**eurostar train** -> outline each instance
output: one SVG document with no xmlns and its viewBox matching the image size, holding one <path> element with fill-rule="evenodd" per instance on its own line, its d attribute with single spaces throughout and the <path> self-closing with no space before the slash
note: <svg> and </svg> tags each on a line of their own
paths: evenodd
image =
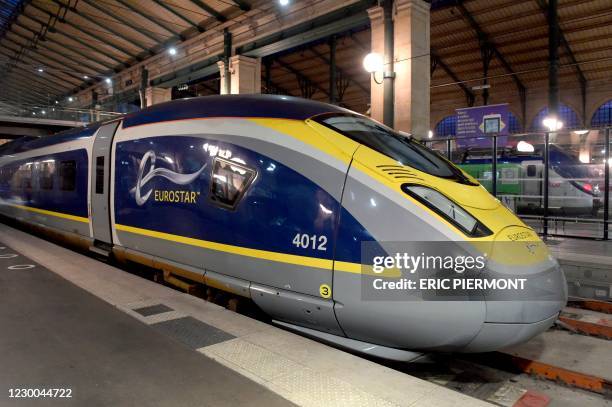
<svg viewBox="0 0 612 407">
<path fill-rule="evenodd" d="M 137 262 L 168 273 L 249 298 L 278 324 L 338 345 L 387 358 L 409 360 L 417 351 L 486 352 L 524 341 L 552 326 L 567 297 L 563 273 L 535 233 L 467 174 L 420 143 L 370 119 L 340 107 L 292 97 L 265 95 L 229 95 L 186 99 L 160 104 L 109 122 L 41 138 L 17 140 L 0 148 L 0 212 L 51 236 L 126 261 Z M 369 277 L 361 252 L 363 243 L 400 242 L 422 246 L 423 242 L 479 243 L 498 248 L 510 240 L 519 244 L 511 253 L 498 249 L 499 259 L 489 256 L 485 272 L 498 272 L 513 277 L 548 271 L 544 289 L 534 298 L 491 301 L 483 296 L 432 301 L 407 293 L 403 301 L 365 298 L 364 283 Z"/>
</svg>

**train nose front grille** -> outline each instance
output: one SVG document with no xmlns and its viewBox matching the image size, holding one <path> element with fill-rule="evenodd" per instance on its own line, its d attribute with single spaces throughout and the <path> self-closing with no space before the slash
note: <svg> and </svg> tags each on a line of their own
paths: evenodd
<svg viewBox="0 0 612 407">
<path fill-rule="evenodd" d="M 424 180 L 414 172 L 407 167 L 398 165 L 377 165 L 376 168 L 389 179 L 396 181 L 417 180 L 422 181 Z"/>
</svg>

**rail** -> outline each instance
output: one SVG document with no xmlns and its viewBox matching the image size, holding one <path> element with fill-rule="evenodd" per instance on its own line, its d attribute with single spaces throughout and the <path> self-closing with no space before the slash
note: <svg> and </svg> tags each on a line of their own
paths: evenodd
<svg viewBox="0 0 612 407">
<path fill-rule="evenodd" d="M 0 99 L 0 116 L 12 117 L 45 119 L 63 121 L 90 123 L 93 122 L 109 120 L 121 116 L 122 113 L 92 109 L 75 108 L 64 106 L 60 104 L 30 104 L 26 103 L 16 104 L 10 101 Z"/>
</svg>

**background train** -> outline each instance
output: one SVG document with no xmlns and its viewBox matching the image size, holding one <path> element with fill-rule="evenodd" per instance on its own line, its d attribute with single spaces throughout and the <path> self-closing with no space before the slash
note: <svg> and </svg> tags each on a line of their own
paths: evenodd
<svg viewBox="0 0 612 407">
<path fill-rule="evenodd" d="M 549 209 L 551 213 L 561 215 L 582 215 L 595 216 L 602 206 L 600 186 L 592 170 L 592 165 L 581 163 L 578 158 L 570 154 L 558 145 L 550 144 L 549 153 Z M 498 171 L 497 192 L 512 209 L 519 213 L 541 213 L 543 205 L 544 167 L 542 156 L 543 146 L 535 144 L 533 152 L 519 152 L 516 147 L 498 149 Z M 460 167 L 480 181 L 487 189 L 491 191 L 491 149 L 466 149 L 455 162 Z"/>
<path fill-rule="evenodd" d="M 564 275 L 538 236 L 469 175 L 423 145 L 365 117 L 335 106 L 286 96 L 230 95 L 186 99 L 160 104 L 116 120 L 43 138 L 17 140 L 0 148 L 0 212 L 58 240 L 67 241 L 97 253 L 163 270 L 166 274 L 215 287 L 248 298 L 280 324 L 342 346 L 388 358 L 410 359 L 416 351 L 484 352 L 525 341 L 553 324 L 567 297 Z M 394 244 L 409 250 L 455 250 L 460 246 L 489 257 L 482 275 L 545 276 L 525 293 L 496 298 L 485 294 L 450 296 L 405 292 L 398 298 L 370 298 L 367 288 L 376 277 L 369 272 L 372 259 L 364 255 L 368 247 L 387 253 Z M 396 276 L 382 276 L 391 282 Z"/>
</svg>

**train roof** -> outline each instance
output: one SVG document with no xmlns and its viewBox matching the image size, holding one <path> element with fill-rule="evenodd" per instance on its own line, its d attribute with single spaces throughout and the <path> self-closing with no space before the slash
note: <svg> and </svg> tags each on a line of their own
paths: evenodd
<svg viewBox="0 0 612 407">
<path fill-rule="evenodd" d="M 250 95 L 215 95 L 182 99 L 155 105 L 141 111 L 130 114 L 124 117 L 123 128 L 147 124 L 175 120 L 182 120 L 221 117 L 248 117 L 304 120 L 319 114 L 328 113 L 353 113 L 352 111 L 330 104 L 290 96 L 274 95 L 248 94 Z"/>
<path fill-rule="evenodd" d="M 95 131 L 104 123 L 95 123 L 88 126 L 75 128 L 56 133 L 52 135 L 39 137 L 35 136 L 25 136 L 0 146 L 0 156 L 14 154 L 36 149 L 56 144 L 90 137 L 95 134 Z"/>
<path fill-rule="evenodd" d="M 158 104 L 123 117 L 123 128 L 147 124 L 177 120 L 199 119 L 221 117 L 233 117 L 270 118 L 304 120 L 323 113 L 355 113 L 349 110 L 330 104 L 290 96 L 252 94 L 248 95 L 216 95 L 181 99 Z M 51 136 L 37 137 L 23 137 L 6 144 L 0 147 L 0 156 L 19 153 L 47 146 L 89 137 L 105 122 L 89 124 L 89 126 L 72 129 L 57 133 Z"/>
</svg>

